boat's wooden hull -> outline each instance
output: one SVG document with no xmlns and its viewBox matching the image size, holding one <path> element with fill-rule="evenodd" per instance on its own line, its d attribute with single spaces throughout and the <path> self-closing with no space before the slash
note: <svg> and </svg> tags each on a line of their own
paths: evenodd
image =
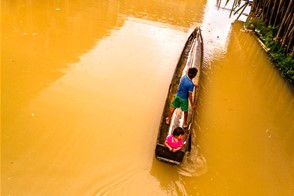
<svg viewBox="0 0 294 196">
<path fill-rule="evenodd" d="M 172 81 L 170 85 L 160 125 L 157 141 L 155 153 L 158 160 L 178 165 L 182 162 L 185 155 L 187 151 L 190 151 L 191 143 L 191 125 L 193 121 L 195 111 L 194 111 L 189 104 L 188 121 L 188 128 L 185 129 L 185 134 L 183 138 L 185 142 L 185 144 L 181 150 L 174 153 L 169 151 L 168 147 L 165 147 L 164 142 L 166 138 L 176 127 L 181 126 L 182 122 L 183 112 L 178 108 L 174 113 L 170 125 L 166 125 L 165 120 L 168 114 L 173 100 L 176 94 L 181 78 L 186 72 L 190 67 L 196 67 L 198 70 L 197 76 L 192 80 L 199 85 L 200 76 L 203 59 L 203 41 L 200 28 L 195 28 L 189 37 L 186 43 L 182 52 L 173 76 Z M 199 89 L 195 88 L 193 94 L 194 102 L 197 102 L 199 93 Z"/>
</svg>

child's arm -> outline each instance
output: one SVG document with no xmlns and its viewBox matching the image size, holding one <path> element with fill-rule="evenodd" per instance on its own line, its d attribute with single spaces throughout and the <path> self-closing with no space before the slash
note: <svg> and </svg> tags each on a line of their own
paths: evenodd
<svg viewBox="0 0 294 196">
<path fill-rule="evenodd" d="M 193 110 L 196 109 L 196 103 L 194 106 L 193 99 L 192 92 L 189 92 L 189 100 Z"/>
<path fill-rule="evenodd" d="M 168 147 L 170 151 L 173 151 L 173 148 L 169 146 L 167 142 L 165 140 L 164 144 Z"/>
<path fill-rule="evenodd" d="M 182 149 L 183 146 L 181 146 L 177 148 L 172 150 L 172 152 L 176 152 Z"/>
</svg>

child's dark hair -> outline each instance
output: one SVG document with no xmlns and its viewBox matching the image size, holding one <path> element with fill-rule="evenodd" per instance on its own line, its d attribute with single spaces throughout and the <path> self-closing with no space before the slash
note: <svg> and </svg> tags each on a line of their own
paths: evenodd
<svg viewBox="0 0 294 196">
<path fill-rule="evenodd" d="M 173 132 L 173 136 L 185 135 L 183 134 L 185 133 L 183 129 L 184 128 L 179 127 L 175 128 Z"/>
<path fill-rule="evenodd" d="M 195 77 L 198 71 L 197 68 L 193 67 L 191 68 L 189 68 L 188 73 L 189 78 L 192 79 Z"/>
</svg>

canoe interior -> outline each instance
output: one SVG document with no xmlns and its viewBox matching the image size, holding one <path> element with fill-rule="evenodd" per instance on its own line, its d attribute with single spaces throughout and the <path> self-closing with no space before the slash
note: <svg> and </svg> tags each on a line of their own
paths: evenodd
<svg viewBox="0 0 294 196">
<path fill-rule="evenodd" d="M 179 126 L 183 127 L 182 126 L 183 120 L 183 113 L 180 109 L 176 109 L 172 117 L 170 125 L 166 125 L 165 119 L 168 115 L 172 102 L 176 95 L 177 90 L 180 82 L 181 77 L 186 74 L 188 69 L 195 66 L 198 70 L 197 76 L 193 79 L 193 82 L 199 85 L 201 69 L 203 61 L 203 39 L 201 33 L 201 29 L 197 26 L 190 35 L 187 40 L 184 47 L 175 69 L 171 83 L 169 89 L 162 116 L 159 130 L 157 140 L 156 148 L 155 153 L 158 160 L 178 165 L 181 163 L 187 151 L 190 151 L 191 141 L 191 125 L 193 121 L 195 110 L 192 109 L 189 102 L 188 123 L 188 128 L 184 129 L 185 133 L 183 137 L 185 144 L 181 150 L 175 153 L 169 151 L 168 147 L 165 147 L 164 142 L 167 136 L 171 134 L 174 129 Z M 199 88 L 194 88 L 193 97 L 195 103 L 197 103 L 199 92 Z"/>
</svg>

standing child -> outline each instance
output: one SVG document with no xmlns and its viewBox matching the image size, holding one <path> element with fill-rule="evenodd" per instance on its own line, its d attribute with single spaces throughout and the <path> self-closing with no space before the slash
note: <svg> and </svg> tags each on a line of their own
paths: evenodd
<svg viewBox="0 0 294 196">
<path fill-rule="evenodd" d="M 181 109 L 184 113 L 184 119 L 183 128 L 187 128 L 187 124 L 188 108 L 189 105 L 188 98 L 193 109 L 193 111 L 196 107 L 193 102 L 192 95 L 194 88 L 194 84 L 192 81 L 192 80 L 197 74 L 198 70 L 194 67 L 193 68 L 189 68 L 188 73 L 188 74 L 183 76 L 180 82 L 179 88 L 178 88 L 176 96 L 173 102 L 172 101 L 172 106 L 169 113 L 168 117 L 166 119 L 166 124 L 170 125 L 170 121 L 174 111 L 175 111 L 176 108 L 181 108 Z"/>
<path fill-rule="evenodd" d="M 179 127 L 175 128 L 172 134 L 172 135 L 167 136 L 166 141 L 164 143 L 169 149 L 172 152 L 176 152 L 182 148 L 183 146 L 183 142 L 182 138 L 184 134 L 184 132 L 183 128 Z"/>
</svg>

